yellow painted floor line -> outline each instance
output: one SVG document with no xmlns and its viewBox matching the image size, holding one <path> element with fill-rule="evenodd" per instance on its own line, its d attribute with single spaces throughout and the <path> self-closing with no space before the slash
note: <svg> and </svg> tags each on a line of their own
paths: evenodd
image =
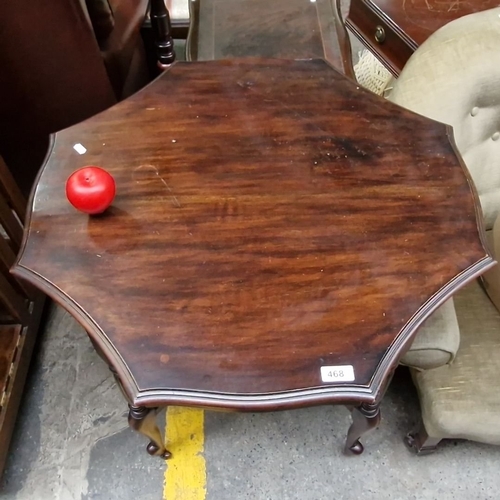
<svg viewBox="0 0 500 500">
<path fill-rule="evenodd" d="M 166 432 L 165 432 L 167 448 L 173 455 L 167 462 L 163 496 L 163 500 L 206 500 L 206 463 L 203 455 L 204 447 L 204 410 L 181 407 L 168 407 L 166 417 Z"/>
</svg>

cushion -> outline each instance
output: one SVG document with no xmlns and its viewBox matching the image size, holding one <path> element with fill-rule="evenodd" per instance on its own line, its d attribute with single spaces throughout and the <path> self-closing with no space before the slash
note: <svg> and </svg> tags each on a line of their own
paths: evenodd
<svg viewBox="0 0 500 500">
<path fill-rule="evenodd" d="M 190 20 L 190 9 L 189 5 L 191 0 L 165 0 L 166 5 L 173 24 L 178 24 L 182 23 L 188 25 Z"/>
<path fill-rule="evenodd" d="M 454 301 L 461 334 L 461 342 L 460 349 L 453 364 L 427 371 L 411 371 L 420 396 L 423 423 L 429 436 L 437 438 L 460 438 L 500 445 L 500 428 L 498 416 L 500 411 L 500 315 L 476 280 L 455 294 Z"/>
<path fill-rule="evenodd" d="M 370 50 L 365 49 L 360 52 L 358 61 L 354 66 L 354 71 L 357 82 L 365 88 L 378 95 L 385 95 L 385 91 L 389 82 L 392 80 L 392 75 Z"/>
<path fill-rule="evenodd" d="M 409 351 L 405 354 L 401 360 L 401 364 L 409 366 L 418 370 L 426 370 L 442 366 L 451 363 L 454 359 L 457 353 L 460 343 L 460 333 L 456 317 L 453 299 L 449 299 L 430 316 L 420 327 Z"/>
<path fill-rule="evenodd" d="M 388 98 L 397 104 L 433 119 L 453 126 L 455 141 L 476 186 L 484 214 L 486 229 L 491 229 L 500 209 L 500 84 L 500 15 L 500 7 L 465 16 L 448 24 L 429 37 L 409 59 L 394 86 Z"/>
</svg>

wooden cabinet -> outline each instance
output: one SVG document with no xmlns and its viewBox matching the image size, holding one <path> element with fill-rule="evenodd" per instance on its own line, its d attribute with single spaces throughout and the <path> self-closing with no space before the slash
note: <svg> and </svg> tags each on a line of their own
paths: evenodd
<svg viewBox="0 0 500 500">
<path fill-rule="evenodd" d="M 23 389 L 44 305 L 44 295 L 27 284 L 17 281 L 9 272 L 21 244 L 26 203 L 4 162 L 0 156 L 0 476 L 4 467 L 17 412 L 20 405 Z"/>
<path fill-rule="evenodd" d="M 472 0 L 464 2 L 448 2 L 440 0 L 352 0 L 346 22 L 347 27 L 374 53 L 379 57 L 393 74 L 397 76 L 413 52 L 434 32 L 449 22 L 460 17 L 476 12 L 493 8 L 499 5 L 498 0 Z"/>
</svg>

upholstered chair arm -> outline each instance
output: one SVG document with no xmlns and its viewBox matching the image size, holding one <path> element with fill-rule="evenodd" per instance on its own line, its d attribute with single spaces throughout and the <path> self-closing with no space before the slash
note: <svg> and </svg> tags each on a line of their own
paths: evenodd
<svg viewBox="0 0 500 500">
<path fill-rule="evenodd" d="M 423 324 L 418 331 L 411 347 L 401 360 L 401 364 L 420 370 L 426 370 L 436 368 L 451 363 L 454 359 L 459 348 L 460 340 L 460 333 L 453 300 L 452 298 L 447 301 L 430 316 Z"/>
<path fill-rule="evenodd" d="M 463 17 L 443 27 L 428 38 L 410 58 L 393 86 L 388 99 L 415 112 L 452 126 L 457 146 L 474 181 L 481 201 L 486 229 L 490 230 L 500 210 L 500 53 L 497 46 L 500 35 L 500 7 Z"/>
</svg>

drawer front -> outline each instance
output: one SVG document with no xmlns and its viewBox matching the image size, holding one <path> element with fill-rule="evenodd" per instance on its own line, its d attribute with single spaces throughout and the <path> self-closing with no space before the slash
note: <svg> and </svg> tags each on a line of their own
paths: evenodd
<svg viewBox="0 0 500 500">
<path fill-rule="evenodd" d="M 368 0 L 352 0 L 346 23 L 347 28 L 380 59 L 395 76 L 398 76 L 405 63 L 417 47 L 416 43 L 404 34 L 394 22 Z"/>
</svg>

